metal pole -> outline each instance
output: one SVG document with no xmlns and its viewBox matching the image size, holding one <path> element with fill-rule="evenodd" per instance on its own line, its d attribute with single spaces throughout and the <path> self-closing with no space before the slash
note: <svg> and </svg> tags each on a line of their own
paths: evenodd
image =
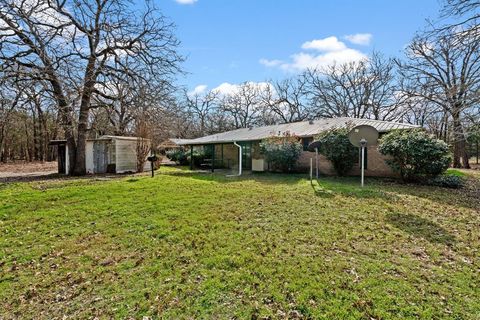
<svg viewBox="0 0 480 320">
<path fill-rule="evenodd" d="M 310 180 L 312 183 L 313 175 L 313 160 L 314 159 L 310 158 Z"/>
<path fill-rule="evenodd" d="M 316 166 L 316 178 L 318 181 L 319 175 L 318 160 L 318 148 L 315 148 L 315 152 L 316 152 L 315 156 Z"/>
<path fill-rule="evenodd" d="M 365 148 L 363 145 L 361 148 L 361 187 L 364 187 L 364 160 Z"/>
</svg>

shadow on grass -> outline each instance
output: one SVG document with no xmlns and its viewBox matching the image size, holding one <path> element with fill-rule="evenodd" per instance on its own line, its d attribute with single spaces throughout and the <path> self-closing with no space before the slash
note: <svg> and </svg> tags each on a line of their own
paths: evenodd
<svg viewBox="0 0 480 320">
<path fill-rule="evenodd" d="M 454 189 L 446 188 L 435 186 L 431 186 L 409 183 L 405 184 L 398 181 L 384 181 L 378 185 L 386 190 L 399 194 L 401 194 L 426 199 L 444 205 L 452 205 L 472 209 L 480 210 L 480 181 L 476 181 L 473 179 L 468 179 L 466 188 Z"/>
<path fill-rule="evenodd" d="M 366 185 L 363 189 L 359 184 L 358 178 L 354 177 L 324 177 L 317 180 L 313 180 L 311 183 L 312 188 L 316 196 L 323 197 L 331 197 L 337 194 L 347 197 L 363 198 L 391 200 L 393 196 L 378 189 L 377 179 L 366 180 Z"/>
<path fill-rule="evenodd" d="M 384 200 L 392 199 L 392 195 L 386 193 L 378 188 L 380 178 L 372 178 L 366 179 L 366 188 L 360 188 L 360 181 L 358 177 L 343 177 L 323 176 L 317 180 L 312 180 L 310 183 L 315 195 L 319 197 L 329 198 L 339 194 L 346 197 L 367 198 L 380 198 Z M 233 172 L 226 170 L 219 170 L 214 173 L 207 171 L 189 171 L 178 170 L 162 172 L 163 175 L 192 178 L 197 180 L 208 181 L 214 181 L 220 183 L 229 183 L 241 181 L 249 181 L 253 180 L 258 183 L 274 185 L 286 184 L 289 185 L 297 184 L 301 181 L 308 181 L 308 175 L 303 173 L 276 173 L 272 172 L 250 173 L 246 173 L 241 176 L 227 176 Z"/>
<path fill-rule="evenodd" d="M 411 214 L 391 213 L 386 216 L 388 222 L 397 228 L 402 230 L 416 237 L 423 238 L 432 243 L 437 243 L 452 246 L 456 242 L 456 238 L 445 229 L 436 223 L 416 215 Z"/>
<path fill-rule="evenodd" d="M 313 180 L 312 187 L 314 194 L 319 197 L 331 197 L 337 194 L 348 197 L 353 197 L 361 199 L 370 199 L 393 200 L 397 199 L 399 195 L 407 195 L 426 199 L 446 205 L 451 205 L 454 203 L 459 206 L 470 208 L 480 208 L 480 203 L 478 199 L 479 192 L 463 189 L 456 190 L 430 186 L 403 184 L 396 180 L 391 178 L 371 177 L 366 178 L 364 188 L 360 188 L 360 177 L 345 177 L 322 176 L 317 180 Z M 191 170 L 168 170 L 160 173 L 164 175 L 183 177 L 187 177 L 204 181 L 213 181 L 219 183 L 229 183 L 241 181 L 249 181 L 253 180 L 259 183 L 272 185 L 279 184 L 293 185 L 303 181 L 308 181 L 308 175 L 295 173 L 287 174 L 266 172 L 260 173 L 246 173 L 240 177 L 227 175 L 236 173 L 230 170 L 219 170 L 214 173 L 207 171 L 192 171 Z M 452 201 L 453 198 L 457 199 L 462 199 L 462 201 Z"/>
<path fill-rule="evenodd" d="M 330 198 L 334 196 L 335 195 L 333 191 L 323 187 L 323 186 L 318 185 L 315 181 L 311 181 L 311 186 L 316 196 L 323 198 Z"/>
<path fill-rule="evenodd" d="M 213 173 L 209 171 L 193 171 L 181 170 L 161 172 L 161 174 L 166 175 L 180 177 L 186 177 L 204 181 L 214 181 L 220 183 L 229 183 L 241 181 L 248 181 L 253 180 L 260 183 L 271 184 L 295 184 L 302 180 L 304 180 L 308 177 L 304 174 L 298 174 L 266 173 L 245 173 L 241 176 L 235 176 L 236 172 L 229 170 L 223 170 L 219 169 Z"/>
</svg>

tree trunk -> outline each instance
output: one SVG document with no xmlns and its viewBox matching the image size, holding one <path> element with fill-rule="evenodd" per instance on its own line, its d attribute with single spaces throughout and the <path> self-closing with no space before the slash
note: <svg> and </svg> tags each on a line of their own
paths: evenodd
<svg viewBox="0 0 480 320">
<path fill-rule="evenodd" d="M 478 139 L 480 138 L 477 138 L 476 143 L 476 163 L 478 166 L 479 162 L 479 143 Z"/>
<path fill-rule="evenodd" d="M 92 92 L 93 92 L 96 80 L 95 71 L 95 57 L 91 56 L 86 67 L 85 75 L 84 80 L 85 78 L 81 99 L 78 124 L 77 129 L 77 142 L 76 155 L 75 168 L 72 175 L 86 175 L 86 164 L 85 160 L 86 156 L 86 144 L 88 120 Z"/>
<path fill-rule="evenodd" d="M 70 174 L 75 170 L 76 156 L 76 144 L 72 120 L 72 107 L 68 102 L 63 92 L 63 89 L 60 82 L 56 76 L 55 72 L 52 70 L 48 70 L 50 77 L 50 82 L 53 88 L 53 92 L 58 105 L 59 110 L 59 118 L 63 129 L 66 142 L 68 148 L 69 162 L 69 172 L 66 174 Z"/>
<path fill-rule="evenodd" d="M 459 114 L 455 112 L 452 116 L 453 120 L 453 144 L 454 148 L 453 163 L 453 168 L 465 168 L 470 169 L 469 161 L 466 149 L 465 137 Z"/>
<path fill-rule="evenodd" d="M 41 107 L 40 101 L 36 101 L 36 103 L 35 104 L 38 116 L 37 115 L 38 121 L 38 156 L 39 160 L 43 162 L 44 161 L 46 160 L 46 152 L 47 144 L 46 139 L 48 135 L 47 129 L 48 130 L 44 113 Z"/>
<path fill-rule="evenodd" d="M 87 125 L 89 109 L 87 108 L 81 107 L 80 110 L 78 126 L 77 144 L 76 153 L 76 159 L 75 168 L 72 174 L 78 176 L 86 174 L 86 147 L 87 129 Z"/>
</svg>

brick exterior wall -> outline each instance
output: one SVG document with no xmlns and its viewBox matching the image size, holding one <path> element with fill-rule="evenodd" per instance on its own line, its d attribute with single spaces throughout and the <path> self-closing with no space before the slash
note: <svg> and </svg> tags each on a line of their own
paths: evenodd
<svg viewBox="0 0 480 320">
<path fill-rule="evenodd" d="M 388 177 L 397 176 L 385 162 L 386 157 L 379 152 L 376 146 L 369 146 L 367 153 L 367 168 L 365 171 L 365 176 L 369 176 Z M 313 158 L 313 164 L 315 169 L 315 153 L 313 152 L 303 151 L 298 161 L 298 170 L 308 172 L 310 164 L 310 158 Z M 334 175 L 336 174 L 330 161 L 326 159 L 324 155 L 318 154 L 319 170 L 321 174 L 330 175 Z M 355 164 L 351 171 L 350 170 L 349 175 L 360 175 L 360 164 Z"/>
</svg>

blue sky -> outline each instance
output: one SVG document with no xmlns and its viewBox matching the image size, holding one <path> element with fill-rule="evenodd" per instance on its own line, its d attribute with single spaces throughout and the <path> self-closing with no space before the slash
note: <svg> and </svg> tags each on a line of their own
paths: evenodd
<svg viewBox="0 0 480 320">
<path fill-rule="evenodd" d="M 164 14 L 170 18 L 177 26 L 176 34 L 181 42 L 180 51 L 188 58 L 183 67 L 189 74 L 179 79 L 179 83 L 186 86 L 189 90 L 212 89 L 224 83 L 236 84 L 246 81 L 258 82 L 291 76 L 309 66 L 327 64 L 334 60 L 338 61 L 360 59 L 375 50 L 379 51 L 389 56 L 400 56 L 404 47 L 416 32 L 426 26 L 426 18 L 435 19 L 441 6 L 440 0 L 364 0 L 282 0 L 162 0 L 159 5 Z"/>
</svg>

